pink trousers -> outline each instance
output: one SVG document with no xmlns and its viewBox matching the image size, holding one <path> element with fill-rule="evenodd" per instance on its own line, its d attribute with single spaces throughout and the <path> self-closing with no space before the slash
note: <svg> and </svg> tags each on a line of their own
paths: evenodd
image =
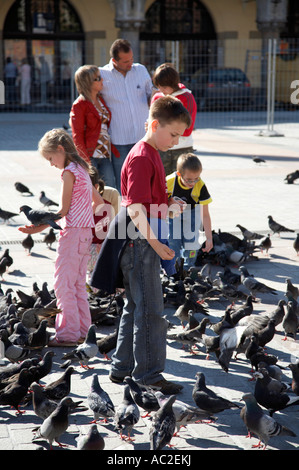
<svg viewBox="0 0 299 470">
<path fill-rule="evenodd" d="M 62 310 L 56 317 L 56 337 L 58 341 L 76 342 L 81 337 L 85 337 L 91 322 L 91 317 L 86 288 L 86 281 L 87 265 L 90 254 L 90 247 L 92 239 L 92 232 L 90 228 L 68 227 L 61 231 L 57 248 L 57 256 L 55 264 L 54 285 L 55 294 L 57 299 L 57 307 Z"/>
</svg>

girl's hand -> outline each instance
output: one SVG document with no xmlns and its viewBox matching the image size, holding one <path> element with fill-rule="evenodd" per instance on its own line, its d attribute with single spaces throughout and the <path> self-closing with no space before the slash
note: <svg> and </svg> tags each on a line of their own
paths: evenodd
<svg viewBox="0 0 299 470">
<path fill-rule="evenodd" d="M 23 233 L 30 234 L 35 234 L 41 232 L 47 228 L 49 226 L 47 225 L 41 225 L 37 226 L 33 225 L 27 225 L 23 227 L 20 227 L 17 229 Z"/>
<path fill-rule="evenodd" d="M 205 248 L 202 249 L 203 252 L 209 252 L 213 247 L 213 240 L 211 239 L 206 239 L 205 244 Z"/>
</svg>

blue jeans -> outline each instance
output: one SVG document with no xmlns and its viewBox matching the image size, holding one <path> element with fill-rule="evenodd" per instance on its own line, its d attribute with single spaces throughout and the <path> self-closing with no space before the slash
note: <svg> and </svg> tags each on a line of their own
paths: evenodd
<svg viewBox="0 0 299 470">
<path fill-rule="evenodd" d="M 114 172 L 111 160 L 108 158 L 95 158 L 91 157 L 90 162 L 91 160 L 91 165 L 95 167 L 99 173 L 99 177 L 104 180 L 105 184 L 106 185 L 115 188 L 115 179 Z"/>
<path fill-rule="evenodd" d="M 169 218 L 169 247 L 175 251 L 175 258 L 183 256 L 185 259 L 185 266 L 188 268 L 194 266 L 200 246 L 198 239 L 202 221 L 200 205 L 196 205 L 194 210 L 190 210 L 188 206 L 183 213 L 179 217 Z"/>
<path fill-rule="evenodd" d="M 128 242 L 121 259 L 120 265 L 123 275 L 126 294 L 126 303 L 121 317 L 116 350 L 112 357 L 111 374 L 120 378 L 131 375 L 137 383 L 145 385 L 152 384 L 164 378 L 161 374 L 164 370 L 166 358 L 166 344 L 167 322 L 163 317 L 164 307 L 160 275 L 160 258 L 145 239 L 138 239 Z"/>
<path fill-rule="evenodd" d="M 118 191 L 121 192 L 121 172 L 122 166 L 127 155 L 135 144 L 119 145 L 115 145 L 114 143 L 114 145 L 119 152 L 120 153 L 120 157 L 115 157 L 115 156 L 112 152 L 112 163 L 114 171 L 115 181 L 116 186 L 115 186 Z"/>
</svg>

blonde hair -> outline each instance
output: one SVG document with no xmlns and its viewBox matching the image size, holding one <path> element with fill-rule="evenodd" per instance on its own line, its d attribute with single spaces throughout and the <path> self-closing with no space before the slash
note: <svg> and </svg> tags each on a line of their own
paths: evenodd
<svg viewBox="0 0 299 470">
<path fill-rule="evenodd" d="M 76 70 L 75 75 L 75 81 L 78 93 L 84 97 L 87 100 L 91 101 L 91 88 L 94 80 L 98 74 L 99 70 L 96 65 L 83 65 Z"/>
<path fill-rule="evenodd" d="M 58 128 L 47 131 L 40 140 L 38 145 L 38 149 L 41 155 L 45 157 L 47 155 L 56 152 L 59 145 L 62 146 L 65 152 L 65 167 L 68 162 L 74 162 L 82 167 L 89 173 L 90 168 L 88 164 L 84 159 L 80 157 L 77 151 L 73 141 L 71 137 L 65 130 Z"/>
</svg>

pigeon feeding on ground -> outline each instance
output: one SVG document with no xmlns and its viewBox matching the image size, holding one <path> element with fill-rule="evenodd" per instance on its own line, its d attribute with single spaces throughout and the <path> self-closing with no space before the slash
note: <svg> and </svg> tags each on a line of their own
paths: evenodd
<svg viewBox="0 0 299 470">
<path fill-rule="evenodd" d="M 20 207 L 20 212 L 23 212 L 29 221 L 35 226 L 45 225 L 49 225 L 54 228 L 58 230 L 62 230 L 62 228 L 54 221 L 61 219 L 61 215 L 45 211 L 37 210 L 32 209 L 32 208 L 27 205 L 24 205 Z"/>
<path fill-rule="evenodd" d="M 12 383 L 7 385 L 4 389 L 0 391 L 0 406 L 10 406 L 16 409 L 16 415 L 22 414 L 26 411 L 21 411 L 19 408 L 20 404 L 24 398 L 27 394 L 29 386 L 31 382 L 31 377 L 29 372 L 27 368 L 23 368 L 20 372 L 17 380 L 12 382 Z"/>
<path fill-rule="evenodd" d="M 176 399 L 176 395 L 171 395 L 162 405 L 159 410 L 155 413 L 153 417 L 152 422 L 149 433 L 150 441 L 150 450 L 156 451 L 164 448 L 165 446 L 170 445 L 170 442 L 175 432 L 176 426 L 176 418 L 172 406 Z"/>
<path fill-rule="evenodd" d="M 41 191 L 40 195 L 39 200 L 45 207 L 56 206 L 57 206 L 58 208 L 59 204 L 55 202 L 46 196 L 44 191 Z"/>
<path fill-rule="evenodd" d="M 62 399 L 69 395 L 71 388 L 71 376 L 74 372 L 74 367 L 69 366 L 63 374 L 56 380 L 47 384 L 44 388 L 44 392 L 45 392 L 47 397 L 56 401 L 62 400 Z"/>
<path fill-rule="evenodd" d="M 27 186 L 20 182 L 16 182 L 15 185 L 15 189 L 22 194 L 28 194 L 32 196 L 33 196 L 33 194 L 29 189 Z"/>
<path fill-rule="evenodd" d="M 0 218 L 4 220 L 4 222 L 7 222 L 12 218 L 16 216 L 19 216 L 17 215 L 19 214 L 8 211 L 4 210 L 0 208 Z"/>
<path fill-rule="evenodd" d="M 60 448 L 66 446 L 62 444 L 59 441 L 60 436 L 66 431 L 69 425 L 69 408 L 73 402 L 70 397 L 64 397 L 60 402 L 55 410 L 51 413 L 49 417 L 45 419 L 41 426 L 32 430 L 36 433 L 33 440 L 40 438 L 45 438 L 50 445 L 50 449 L 52 449 L 53 441 L 57 442 Z"/>
<path fill-rule="evenodd" d="M 50 249 L 52 248 L 52 244 L 55 243 L 56 239 L 56 234 L 55 236 L 54 229 L 52 228 L 50 228 L 49 233 L 44 236 L 43 241 L 48 247 Z"/>
<path fill-rule="evenodd" d="M 31 235 L 32 234 L 28 234 L 22 242 L 22 246 L 24 247 L 25 251 L 27 251 L 29 256 L 31 253 L 31 251 L 34 245 L 34 241 Z"/>
<path fill-rule="evenodd" d="M 274 220 L 272 216 L 268 216 L 268 225 L 271 230 L 272 230 L 274 234 L 277 233 L 280 235 L 281 232 L 295 232 L 295 230 L 287 228 Z"/>
<path fill-rule="evenodd" d="M 99 432 L 96 424 L 92 424 L 89 429 L 87 434 L 81 434 L 77 440 L 77 449 L 80 450 L 104 450 L 105 446 L 105 442 L 103 437 L 102 436 Z"/>
<path fill-rule="evenodd" d="M 290 173 L 285 176 L 287 177 L 283 178 L 285 179 L 283 180 L 287 182 L 287 184 L 293 184 L 295 180 L 299 178 L 299 170 L 297 170 L 295 171 Z"/>
<path fill-rule="evenodd" d="M 97 345 L 96 332 L 96 326 L 93 324 L 91 324 L 85 339 L 83 343 L 77 346 L 75 349 L 68 353 L 63 354 L 62 358 L 67 360 L 69 359 L 73 361 L 79 361 L 82 367 L 87 369 L 91 369 L 93 367 L 88 366 L 88 362 L 98 354 L 99 350 Z"/>
<path fill-rule="evenodd" d="M 277 291 L 273 288 L 270 287 L 254 278 L 254 276 L 249 274 L 248 269 L 244 266 L 240 266 L 239 271 L 240 269 L 241 275 L 241 281 L 244 286 L 250 291 L 251 295 L 255 298 L 258 293 L 268 293 L 273 295 L 277 295 Z"/>
<path fill-rule="evenodd" d="M 223 411 L 227 409 L 240 408 L 240 405 L 218 395 L 212 390 L 206 387 L 205 377 L 203 373 L 197 371 L 196 375 L 197 379 L 194 385 L 192 393 L 192 397 L 196 405 L 202 410 L 204 410 L 212 414 L 216 414 Z"/>
<path fill-rule="evenodd" d="M 142 418 L 149 416 L 150 412 L 157 411 L 160 407 L 158 401 L 154 393 L 149 390 L 142 390 L 139 386 L 131 377 L 128 376 L 124 378 L 124 382 L 128 384 L 130 388 L 131 394 L 136 404 L 141 408 L 146 411 L 146 415 L 142 416 Z"/>
<path fill-rule="evenodd" d="M 245 405 L 241 410 L 240 415 L 247 429 L 249 437 L 252 433 L 257 436 L 259 440 L 258 444 L 251 447 L 261 448 L 263 442 L 263 450 L 267 447 L 270 438 L 281 435 L 296 436 L 294 432 L 279 423 L 272 417 L 267 414 L 258 404 L 254 396 L 250 392 L 243 395 L 242 399 L 245 403 Z"/>
<path fill-rule="evenodd" d="M 129 441 L 133 441 L 131 435 L 134 425 L 139 421 L 140 415 L 139 407 L 138 407 L 133 399 L 131 394 L 129 385 L 125 384 L 124 389 L 123 400 L 118 406 L 115 411 L 114 421 L 115 427 L 120 433 L 120 438 Z M 123 435 L 125 431 L 127 433 L 127 437 Z"/>
<path fill-rule="evenodd" d="M 261 239 L 259 244 L 258 247 L 261 251 L 262 254 L 265 249 L 267 256 L 269 250 L 272 246 L 272 242 L 270 236 L 270 234 L 267 235 L 267 236 Z"/>
<path fill-rule="evenodd" d="M 96 423 L 100 417 L 105 422 L 107 422 L 107 419 L 114 417 L 115 413 L 115 408 L 113 403 L 107 392 L 103 389 L 99 383 L 98 376 L 97 374 L 93 374 L 91 386 L 90 391 L 87 397 L 87 402 L 90 409 L 94 413 L 94 418 L 90 423 Z"/>
</svg>

